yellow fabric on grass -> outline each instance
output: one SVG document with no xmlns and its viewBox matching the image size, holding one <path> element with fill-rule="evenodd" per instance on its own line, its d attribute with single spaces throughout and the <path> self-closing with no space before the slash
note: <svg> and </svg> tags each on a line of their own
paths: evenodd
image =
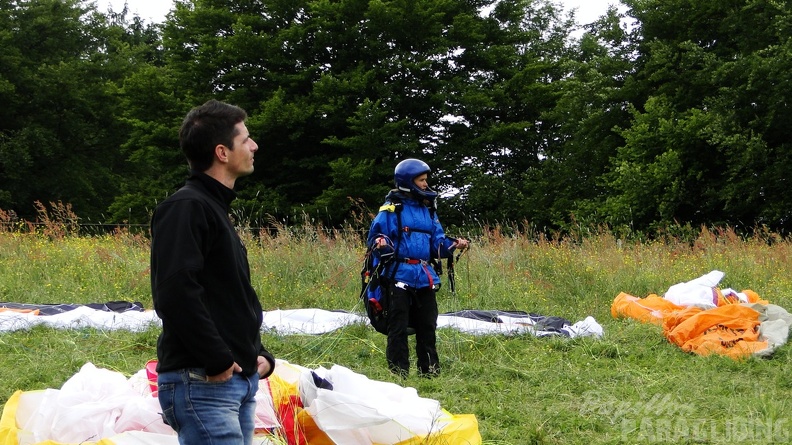
<svg viewBox="0 0 792 445">
<path fill-rule="evenodd" d="M 16 419 L 16 413 L 19 401 L 22 391 L 16 391 L 7 401 L 4 407 L 2 415 L 0 418 L 0 445 L 18 445 Z"/>
<path fill-rule="evenodd" d="M 2 415 L 0 418 L 0 445 L 19 445 L 19 428 L 16 421 L 17 410 L 24 391 L 18 390 L 9 398 L 4 407 Z M 108 439 L 103 439 L 97 442 L 83 442 L 79 445 L 115 445 L 115 442 Z M 35 445 L 68 445 L 61 442 L 57 442 L 50 440 L 46 440 L 35 443 Z"/>
<path fill-rule="evenodd" d="M 451 417 L 451 422 L 437 434 L 432 434 L 430 439 L 427 442 L 427 438 L 415 436 L 405 441 L 399 442 L 394 445 L 422 445 L 428 443 L 463 445 L 479 445 L 483 442 L 479 432 L 477 418 L 472 414 L 465 414 L 453 415 L 446 412 L 447 415 Z M 372 444 L 375 445 L 383 445 L 381 444 Z"/>
</svg>

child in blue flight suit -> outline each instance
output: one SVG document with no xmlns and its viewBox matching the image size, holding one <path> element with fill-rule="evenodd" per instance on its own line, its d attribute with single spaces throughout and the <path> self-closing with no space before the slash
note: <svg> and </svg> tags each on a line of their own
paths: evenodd
<svg viewBox="0 0 792 445">
<path fill-rule="evenodd" d="M 436 346 L 436 334 L 438 309 L 435 292 L 440 286 L 440 279 L 429 261 L 433 258 L 446 258 L 452 256 L 455 249 L 466 249 L 470 243 L 463 238 L 454 239 L 446 236 L 435 212 L 437 193 L 428 186 L 427 178 L 432 169 L 424 162 L 417 159 L 405 159 L 396 166 L 394 176 L 396 188 L 390 192 L 370 228 L 367 241 L 385 264 L 383 275 L 388 286 L 388 296 L 385 309 L 387 313 L 387 343 L 386 354 L 389 370 L 405 378 L 409 373 L 410 363 L 408 343 L 408 326 L 414 329 L 416 340 L 416 351 L 419 376 L 435 377 L 441 371 Z"/>
</svg>

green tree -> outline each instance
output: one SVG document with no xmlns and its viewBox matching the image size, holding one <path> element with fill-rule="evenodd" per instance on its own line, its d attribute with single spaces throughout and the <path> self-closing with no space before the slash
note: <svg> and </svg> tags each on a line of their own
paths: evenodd
<svg viewBox="0 0 792 445">
<path fill-rule="evenodd" d="M 560 96 L 553 109 L 543 114 L 543 119 L 554 124 L 552 133 L 546 136 L 553 142 L 545 153 L 540 169 L 532 171 L 526 184 L 528 206 L 535 209 L 544 209 L 544 217 L 537 220 L 535 226 L 542 230 L 571 230 L 575 224 L 591 225 L 602 222 L 602 204 L 611 191 L 606 187 L 603 178 L 619 148 L 624 145 L 624 136 L 617 130 L 630 120 L 629 94 L 630 88 L 625 84 L 634 68 L 633 58 L 635 50 L 631 34 L 624 22 L 628 19 L 612 6 L 606 14 L 587 26 L 586 31 L 576 39 L 568 57 L 563 63 L 569 74 L 560 81 Z"/>
<path fill-rule="evenodd" d="M 466 68 L 456 79 L 452 117 L 446 124 L 447 134 L 441 157 L 446 164 L 454 167 L 450 174 L 455 178 L 454 185 L 460 192 L 453 201 L 454 206 L 468 218 L 490 222 L 525 221 L 535 224 L 548 225 L 553 219 L 546 204 L 557 189 L 557 185 L 542 181 L 549 159 L 560 163 L 558 146 L 561 142 L 559 124 L 548 113 L 555 109 L 563 94 L 562 81 L 570 75 L 570 49 L 568 39 L 573 20 L 563 16 L 557 6 L 549 2 L 512 0 L 498 2 L 477 28 L 468 36 L 469 44 L 458 63 Z"/>
<path fill-rule="evenodd" d="M 112 86 L 112 93 L 117 105 L 115 118 L 124 136 L 124 141 L 119 147 L 119 154 L 125 160 L 117 181 L 118 192 L 108 204 L 107 217 L 109 222 L 147 224 L 154 206 L 183 183 L 188 171 L 185 160 L 179 149 L 177 135 L 183 112 L 192 104 L 182 97 L 173 74 L 165 65 L 164 53 L 161 47 L 161 30 L 159 24 L 148 24 L 136 16 L 129 19 L 126 9 L 118 13 L 110 11 L 107 46 L 108 65 L 120 72 Z"/>
<path fill-rule="evenodd" d="M 117 190 L 117 171 L 121 163 L 118 149 L 123 137 L 114 118 L 115 110 L 110 85 L 121 73 L 108 64 L 106 22 L 92 4 L 85 5 L 78 0 L 32 0 L 24 2 L 6 1 L 0 2 L 3 25 L 0 34 L 0 67 L 0 99 L 4 104 L 0 117 L 0 207 L 14 210 L 22 217 L 35 217 L 34 201 L 70 203 L 77 214 L 86 219 L 98 220 Z"/>
<path fill-rule="evenodd" d="M 674 223 L 709 224 L 723 223 L 751 228 L 756 222 L 780 228 L 788 221 L 792 206 L 785 192 L 785 171 L 790 168 L 789 131 L 783 122 L 789 117 L 787 83 L 789 68 L 790 10 L 788 4 L 758 0 L 698 1 L 625 1 L 640 24 L 635 33 L 635 70 L 625 82 L 633 117 L 619 130 L 626 142 L 618 150 L 609 173 L 603 177 L 611 193 L 603 208 L 608 221 L 615 225 L 631 224 L 635 229 L 646 230 Z"/>
<path fill-rule="evenodd" d="M 111 221 L 144 224 L 148 223 L 151 213 L 156 205 L 183 184 L 189 171 L 186 160 L 179 147 L 178 132 L 185 110 L 191 107 L 193 102 L 180 94 L 174 77 L 166 67 L 148 63 L 141 63 L 130 70 L 127 76 L 118 87 L 118 96 L 120 100 L 120 111 L 118 118 L 126 129 L 127 139 L 120 148 L 126 160 L 124 174 L 119 183 L 119 190 L 108 210 Z"/>
<path fill-rule="evenodd" d="M 251 115 L 248 126 L 260 142 L 256 172 L 240 184 L 240 195 L 247 214 L 255 219 L 268 214 L 288 218 L 299 210 L 320 216 L 328 223 L 339 223 L 362 201 L 371 206 L 378 205 L 391 180 L 395 160 L 410 156 L 422 157 L 436 168 L 441 186 L 451 186 L 448 162 L 459 160 L 443 155 L 454 150 L 440 147 L 449 144 L 446 121 L 462 78 L 470 77 L 478 67 L 467 63 L 466 47 L 478 44 L 487 21 L 478 12 L 493 1 L 411 0 L 267 1 L 258 3 L 197 0 L 179 5 L 164 27 L 163 40 L 169 63 L 178 85 L 199 98 L 219 97 L 244 107 Z"/>
</svg>

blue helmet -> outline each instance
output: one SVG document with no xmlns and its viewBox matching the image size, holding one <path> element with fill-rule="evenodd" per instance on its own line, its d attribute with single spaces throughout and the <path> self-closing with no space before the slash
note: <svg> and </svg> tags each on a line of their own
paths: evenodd
<svg viewBox="0 0 792 445">
<path fill-rule="evenodd" d="M 425 173 L 428 174 L 432 172 L 428 164 L 420 160 L 411 158 L 400 161 L 395 168 L 394 175 L 395 185 L 399 190 L 410 193 L 419 198 L 433 200 L 437 197 L 437 193 L 430 188 L 423 190 L 416 186 L 413 179 Z"/>
</svg>

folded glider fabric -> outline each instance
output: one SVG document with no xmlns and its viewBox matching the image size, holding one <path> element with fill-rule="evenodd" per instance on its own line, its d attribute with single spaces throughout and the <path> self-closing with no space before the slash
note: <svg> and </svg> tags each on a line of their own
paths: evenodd
<svg viewBox="0 0 792 445">
<path fill-rule="evenodd" d="M 29 305 L 21 303 L 0 303 L 7 306 L 8 312 L 0 312 L 0 332 L 9 332 L 31 328 L 40 325 L 61 329 L 75 329 L 90 328 L 104 330 L 124 330 L 139 332 L 161 325 L 161 321 L 153 310 L 144 310 L 139 303 L 112 302 L 86 305 Z M 442 314 L 438 318 L 438 327 L 445 327 L 476 335 L 496 334 L 507 335 L 529 334 L 536 336 L 563 336 L 571 338 L 585 336 L 601 337 L 604 331 L 592 316 L 575 323 L 560 317 L 539 315 L 520 311 L 464 310 Z M 262 331 L 269 331 L 281 335 L 312 335 L 328 333 L 352 324 L 370 322 L 365 315 L 339 310 L 334 311 L 312 308 L 264 311 Z M 19 312 L 28 309 L 32 311 Z"/>
<path fill-rule="evenodd" d="M 723 275 L 714 271 L 697 279 L 671 287 L 673 298 L 651 294 L 642 299 L 622 292 L 614 300 L 611 306 L 611 313 L 614 318 L 630 318 L 662 326 L 665 337 L 683 350 L 701 355 L 718 354 L 737 359 L 752 356 L 768 356 L 787 341 L 792 317 L 785 309 L 761 299 L 757 293 L 751 290 L 736 292 L 730 289 L 723 290 L 716 287 Z M 691 293 L 685 295 L 685 288 Z"/>
<path fill-rule="evenodd" d="M 416 445 L 424 443 L 439 443 L 481 445 L 476 417 L 470 414 L 455 415 L 443 410 L 438 401 L 419 397 L 415 389 L 386 382 L 373 381 L 346 368 L 336 365 L 329 370 L 322 368 L 313 370 L 278 360 L 273 375 L 262 383 L 257 394 L 256 444 L 321 445 Z M 0 445 L 177 445 L 178 441 L 172 430 L 162 422 L 159 412 L 159 403 L 150 390 L 150 376 L 144 368 L 128 379 L 116 372 L 98 368 L 88 363 L 59 389 L 35 391 L 18 391 L 7 401 L 0 419 Z"/>
<path fill-rule="evenodd" d="M 0 302 L 0 308 L 36 311 L 38 313 L 42 315 L 53 315 L 70 311 L 82 306 L 101 311 L 122 313 L 129 311 L 141 312 L 145 310 L 141 302 L 115 301 L 111 301 L 104 303 L 90 303 L 82 305 L 78 304 L 35 304 L 7 302 Z"/>
<path fill-rule="evenodd" d="M 32 431 L 25 429 L 18 424 L 27 422 L 33 414 L 32 408 L 40 403 L 43 391 L 33 391 L 27 392 L 17 391 L 9 398 L 4 407 L 0 421 L 0 445 L 71 445 L 53 440 L 37 440 Z M 178 441 L 175 435 L 138 431 L 129 431 L 106 438 L 89 441 L 79 442 L 79 445 L 178 445 Z"/>
<path fill-rule="evenodd" d="M 41 310 L 37 309 L 21 309 L 4 307 L 0 307 L 0 312 L 11 312 L 16 313 L 25 314 L 29 313 L 35 315 L 39 315 Z"/>
<path fill-rule="evenodd" d="M 415 389 L 388 382 L 375 381 L 339 365 L 333 365 L 329 370 L 321 367 L 312 372 L 300 372 L 298 385 L 301 401 L 306 411 L 331 441 L 336 444 L 353 445 L 366 445 L 370 444 L 415 445 L 430 443 L 467 444 L 472 445 L 482 444 L 476 417 L 470 414 L 454 415 L 443 409 L 438 401 L 420 397 Z M 326 381 L 332 384 L 332 390 L 317 386 L 318 381 Z"/>
<path fill-rule="evenodd" d="M 154 326 L 159 326 L 161 322 L 154 311 L 148 310 L 142 312 L 133 310 L 122 312 L 116 312 L 91 308 L 85 305 L 81 305 L 72 309 L 55 313 L 51 315 L 38 315 L 34 313 L 0 312 L 0 332 L 10 332 L 28 329 L 40 325 L 60 329 L 77 329 L 90 328 L 104 330 L 126 330 L 132 332 L 142 332 Z"/>
</svg>

